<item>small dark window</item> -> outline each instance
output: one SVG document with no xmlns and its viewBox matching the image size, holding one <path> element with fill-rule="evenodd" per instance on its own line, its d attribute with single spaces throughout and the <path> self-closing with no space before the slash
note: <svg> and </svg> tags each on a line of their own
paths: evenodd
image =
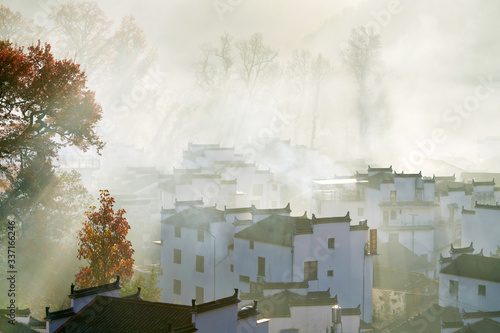
<svg viewBox="0 0 500 333">
<path fill-rule="evenodd" d="M 317 280 L 317 275 L 318 261 L 311 261 L 307 262 L 304 262 L 304 280 L 306 281 L 313 280 Z"/>
<path fill-rule="evenodd" d="M 232 264 L 230 264 L 230 272 L 234 272 L 234 265 Z"/>
<path fill-rule="evenodd" d="M 251 240 L 249 242 L 249 249 L 254 249 L 254 242 L 255 241 Z"/>
<path fill-rule="evenodd" d="M 391 210 L 390 215 L 391 220 L 395 220 L 397 215 L 397 212 L 395 210 Z"/>
<path fill-rule="evenodd" d="M 174 249 L 174 263 L 177 264 L 181 264 L 181 250 L 179 249 Z"/>
<path fill-rule="evenodd" d="M 248 276 L 240 275 L 239 276 L 239 281 L 241 282 L 248 283 L 250 282 L 250 278 Z"/>
<path fill-rule="evenodd" d="M 449 292 L 451 296 L 455 296 L 458 297 L 459 285 L 458 281 L 450 280 L 449 287 Z"/>
<path fill-rule="evenodd" d="M 263 257 L 258 257 L 258 271 L 257 275 L 260 276 L 265 276 L 265 258 Z"/>
<path fill-rule="evenodd" d="M 391 203 L 395 203 L 396 201 L 396 191 L 391 191 L 390 194 L 390 199 Z"/>
<path fill-rule="evenodd" d="M 196 297 L 196 303 L 198 303 L 199 304 L 204 302 L 204 288 L 196 286 L 196 291 L 195 289 Z"/>
<path fill-rule="evenodd" d="M 173 293 L 177 295 L 181 295 L 181 281 L 179 280 L 174 279 L 173 282 Z"/>
<path fill-rule="evenodd" d="M 200 242 L 204 242 L 204 231 L 202 230 L 198 230 L 197 233 L 197 240 Z"/>
<path fill-rule="evenodd" d="M 179 226 L 175 226 L 175 237 L 180 238 L 181 236 L 181 227 Z"/>
<path fill-rule="evenodd" d="M 202 256 L 196 255 L 196 271 L 199 272 L 203 273 L 204 271 L 204 256 Z"/>
<path fill-rule="evenodd" d="M 332 277 L 333 277 L 334 273 L 333 275 L 333 270 L 328 270 L 327 272 L 327 276 Z"/>
<path fill-rule="evenodd" d="M 486 286 L 484 285 L 478 285 L 478 295 L 485 296 L 486 294 Z"/>
<path fill-rule="evenodd" d="M 328 248 L 335 248 L 335 238 L 328 238 Z"/>
</svg>

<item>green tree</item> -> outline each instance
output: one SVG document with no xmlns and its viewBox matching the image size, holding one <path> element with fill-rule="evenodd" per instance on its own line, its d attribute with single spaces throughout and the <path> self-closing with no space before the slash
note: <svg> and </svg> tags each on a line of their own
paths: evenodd
<svg viewBox="0 0 500 333">
<path fill-rule="evenodd" d="M 141 296 L 144 300 L 157 302 L 160 301 L 161 294 L 162 288 L 158 287 L 159 280 L 157 272 L 155 267 L 153 266 L 150 273 L 145 273 L 136 271 L 131 279 L 127 279 L 123 281 L 122 285 L 122 289 L 120 291 L 120 296 L 125 296 L 133 294 L 137 292 L 137 288 L 140 287 L 141 289 Z"/>
</svg>

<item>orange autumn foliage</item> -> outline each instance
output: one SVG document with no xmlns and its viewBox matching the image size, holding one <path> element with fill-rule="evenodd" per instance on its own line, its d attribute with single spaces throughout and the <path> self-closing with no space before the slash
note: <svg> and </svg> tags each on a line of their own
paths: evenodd
<svg viewBox="0 0 500 333">
<path fill-rule="evenodd" d="M 122 217 L 126 210 L 120 209 L 115 212 L 113 208 L 115 201 L 110 195 L 107 190 L 100 190 L 100 201 L 101 205 L 97 212 L 95 206 L 90 208 L 91 210 L 86 212 L 87 218 L 82 229 L 79 232 L 79 241 L 78 260 L 86 259 L 89 265 L 84 267 L 80 267 L 80 272 L 75 275 L 76 279 L 76 285 L 83 288 L 110 283 L 112 279 L 118 275 L 124 279 L 132 277 L 134 260 L 132 256 L 134 252 L 131 242 L 126 239 L 130 227 L 125 217 Z"/>
</svg>

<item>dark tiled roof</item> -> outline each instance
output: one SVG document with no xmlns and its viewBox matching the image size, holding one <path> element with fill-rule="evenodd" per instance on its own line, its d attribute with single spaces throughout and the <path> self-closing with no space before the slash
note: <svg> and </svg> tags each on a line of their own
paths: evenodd
<svg viewBox="0 0 500 333">
<path fill-rule="evenodd" d="M 253 204 L 252 207 L 252 214 L 255 215 L 277 214 L 287 214 L 291 212 L 290 205 L 290 203 L 289 203 L 283 208 L 261 209 L 257 209 Z"/>
<path fill-rule="evenodd" d="M 475 210 L 471 210 L 465 209 L 462 205 L 462 214 L 473 215 L 475 215 Z"/>
<path fill-rule="evenodd" d="M 332 217 L 318 218 L 313 213 L 312 216 L 312 223 L 315 224 L 337 223 L 350 223 L 351 221 L 350 215 L 349 211 L 348 211 L 345 216 L 336 217 Z"/>
<path fill-rule="evenodd" d="M 455 181 L 456 179 L 455 174 L 451 175 L 453 176 L 437 176 L 433 175 L 433 177 L 435 180 L 436 181 Z"/>
<path fill-rule="evenodd" d="M 127 299 L 137 300 L 141 300 L 143 299 L 140 295 L 141 291 L 141 287 L 137 287 L 138 291 L 135 293 L 130 295 L 124 296 L 123 296 L 120 298 Z"/>
<path fill-rule="evenodd" d="M 500 210 L 500 205 L 496 204 L 495 205 L 485 204 L 481 204 L 476 201 L 475 206 L 476 209 L 485 209 Z"/>
<path fill-rule="evenodd" d="M 350 225 L 350 231 L 357 231 L 364 230 L 368 230 L 369 228 L 367 224 L 367 220 L 363 220 L 358 222 L 360 223 L 357 225 Z"/>
<path fill-rule="evenodd" d="M 193 332 L 197 330 L 192 325 L 191 306 L 151 302 L 111 297 L 97 296 L 88 304 L 67 322 L 59 328 L 56 332 L 72 332 L 76 326 L 82 332 L 149 332 L 166 331 L 170 324 L 174 330 L 183 327 L 190 328 L 185 332 Z"/>
<path fill-rule="evenodd" d="M 465 277 L 487 281 L 500 282 L 500 258 L 495 258 L 466 254 L 462 254 L 447 266 L 441 270 L 441 274 L 446 274 Z"/>
<path fill-rule="evenodd" d="M 471 243 L 468 247 L 460 248 L 454 248 L 453 244 L 450 245 L 450 254 L 457 254 L 470 253 L 474 252 L 473 243 L 472 241 Z"/>
<path fill-rule="evenodd" d="M 178 201 L 176 198 L 175 202 L 175 206 L 199 206 L 199 205 L 203 206 L 203 199 L 196 200 L 182 201 Z"/>
<path fill-rule="evenodd" d="M 420 170 L 420 172 L 415 174 L 416 173 L 410 174 L 405 174 L 403 170 L 401 173 L 394 172 L 394 177 L 407 178 L 411 178 L 422 177 L 422 174 Z"/>
<path fill-rule="evenodd" d="M 200 304 L 196 304 L 196 300 L 193 299 L 192 304 L 192 311 L 196 313 L 201 313 L 214 310 L 223 307 L 236 304 L 240 302 L 238 298 L 238 289 L 234 289 L 235 291 L 233 295 L 225 298 L 219 299 L 209 302 Z"/>
<path fill-rule="evenodd" d="M 308 281 L 303 281 L 299 282 L 265 282 L 262 284 L 262 288 L 265 289 L 306 289 L 310 286 L 309 285 Z"/>
<path fill-rule="evenodd" d="M 443 257 L 441 253 L 440 254 L 439 263 L 450 263 L 452 261 L 452 257 Z"/>
<path fill-rule="evenodd" d="M 301 299 L 305 299 L 306 297 L 290 291 L 285 289 L 284 291 L 265 297 L 259 300 L 259 303 L 262 305 L 259 309 L 264 318 L 271 318 L 290 317 L 290 301 L 295 300 Z"/>
<path fill-rule="evenodd" d="M 252 207 L 244 207 L 232 208 L 228 208 L 224 207 L 224 210 L 226 214 L 233 214 L 244 213 L 248 213 L 252 212 Z"/>
<path fill-rule="evenodd" d="M 434 201 L 434 200 L 425 201 L 421 200 L 414 200 L 412 201 L 398 201 L 394 202 L 386 201 L 381 201 L 379 205 L 384 207 L 388 206 L 401 207 L 420 206 L 418 207 L 429 206 L 438 206 Z"/>
<path fill-rule="evenodd" d="M 478 182 L 473 179 L 472 180 L 472 185 L 475 186 L 494 186 L 495 184 L 495 180 L 494 178 L 490 181 L 486 181 Z"/>
<path fill-rule="evenodd" d="M 447 186 L 447 191 L 450 192 L 464 192 L 466 191 L 465 184 L 464 184 L 461 186 L 457 187 L 453 187 Z"/>
<path fill-rule="evenodd" d="M 236 217 L 233 223 L 233 225 L 237 226 L 248 225 L 252 225 L 254 223 L 253 220 L 240 220 L 237 218 Z"/>
<path fill-rule="evenodd" d="M 385 183 L 393 183 L 394 181 L 394 176 L 391 172 L 391 174 L 382 173 L 378 173 L 371 176 L 367 177 L 366 176 L 367 183 L 361 183 L 361 185 L 369 187 L 375 189 L 380 189 L 380 184 Z"/>
<path fill-rule="evenodd" d="M 357 306 L 359 307 L 353 308 L 341 308 L 341 314 L 344 316 L 360 315 L 361 314 L 360 305 Z"/>
<path fill-rule="evenodd" d="M 326 291 L 312 291 L 307 293 L 306 297 L 309 298 L 319 299 L 320 298 L 331 298 L 330 289 L 329 287 Z"/>
<path fill-rule="evenodd" d="M 49 312 L 50 307 L 46 307 L 46 315 L 45 320 L 49 320 L 52 321 L 64 318 L 68 318 L 74 315 L 75 315 L 73 308 L 70 308 L 57 311 L 53 312 Z"/>
<path fill-rule="evenodd" d="M 256 316 L 260 313 L 257 308 L 257 301 L 254 301 L 254 302 L 253 306 L 246 306 L 239 310 L 238 313 L 238 319 L 244 319 L 249 317 Z"/>
<path fill-rule="evenodd" d="M 456 333 L 496 333 L 500 332 L 500 323 L 491 319 L 487 318 L 486 318 L 472 324 L 470 324 L 455 332 Z"/>
<path fill-rule="evenodd" d="M 391 241 L 384 243 L 378 243 L 378 247 L 377 251 L 379 255 L 375 256 L 373 260 L 374 266 L 378 266 L 400 270 L 405 271 L 419 271 L 434 268 L 434 265 L 417 255 L 397 241 Z"/>
<path fill-rule="evenodd" d="M 292 239 L 294 231 L 299 230 L 303 233 L 312 228 L 308 219 L 304 219 L 300 217 L 294 217 L 279 215 L 272 215 L 235 234 L 235 238 L 252 240 L 260 242 L 290 247 L 292 246 Z"/>
<path fill-rule="evenodd" d="M 221 184 L 227 185 L 232 184 L 237 184 L 237 179 L 233 179 L 235 180 L 221 180 Z"/>
<path fill-rule="evenodd" d="M 92 295 L 96 295 L 102 293 L 121 289 L 122 288 L 119 283 L 120 279 L 118 275 L 117 278 L 114 282 L 108 284 L 87 288 L 77 290 L 73 288 L 75 287 L 72 283 L 71 288 L 71 294 L 67 297 L 72 298 L 77 298 L 84 297 Z"/>
<path fill-rule="evenodd" d="M 303 298 L 291 299 L 289 303 L 290 308 L 291 307 L 308 306 L 318 306 L 329 305 L 333 306 L 334 305 L 338 305 L 338 299 L 336 294 L 335 297 L 331 298 L 332 297 L 326 298 L 308 298 L 310 297 Z"/>
<path fill-rule="evenodd" d="M 500 311 L 484 311 L 470 312 L 466 312 L 464 311 L 462 315 L 464 319 L 484 318 L 500 318 Z"/>
<path fill-rule="evenodd" d="M 393 171 L 392 164 L 390 167 L 382 168 L 375 168 L 368 165 L 368 172 L 388 172 L 392 173 Z"/>
<path fill-rule="evenodd" d="M 180 226 L 188 228 L 197 229 L 208 230 L 211 222 L 216 222 L 223 221 L 224 217 L 224 212 L 214 208 L 202 207 L 190 207 L 183 210 L 172 216 L 165 218 L 160 222 L 167 224 Z"/>
<path fill-rule="evenodd" d="M 44 328 L 46 327 L 46 323 L 45 321 L 41 321 L 33 317 L 30 317 L 29 322 L 29 327 L 34 328 Z"/>
</svg>

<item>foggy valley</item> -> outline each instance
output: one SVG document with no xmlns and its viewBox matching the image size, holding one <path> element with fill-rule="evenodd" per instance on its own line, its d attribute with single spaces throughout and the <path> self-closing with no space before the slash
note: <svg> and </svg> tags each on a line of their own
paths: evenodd
<svg viewBox="0 0 500 333">
<path fill-rule="evenodd" d="M 497 37 L 500 3 L 485 1 L 420 1 L 394 0 L 354 1 L 254 0 L 166 1 L 0 0 L 0 218 L 2 266 L 0 331 L 13 328 L 49 332 L 89 331 L 242 332 L 461 332 L 500 332 L 500 244 L 499 237 L 500 163 L 498 125 L 500 44 Z"/>
</svg>

